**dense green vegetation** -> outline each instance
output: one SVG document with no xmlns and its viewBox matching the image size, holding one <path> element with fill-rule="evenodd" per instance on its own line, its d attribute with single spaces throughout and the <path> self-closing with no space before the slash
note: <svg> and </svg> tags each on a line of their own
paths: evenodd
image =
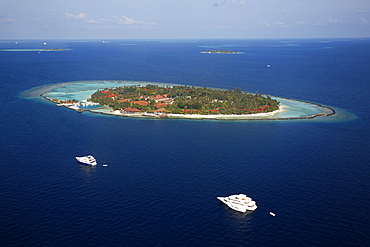
<svg viewBox="0 0 370 247">
<path fill-rule="evenodd" d="M 160 110 L 161 108 L 163 112 L 171 113 L 194 114 L 201 114 L 205 115 L 214 114 L 246 114 L 266 112 L 270 112 L 279 109 L 279 102 L 268 96 L 257 93 L 253 93 L 243 92 L 239 89 L 233 90 L 212 89 L 204 87 L 182 86 L 165 87 L 154 85 L 148 85 L 144 86 L 129 86 L 99 90 L 92 95 L 90 101 L 113 107 L 115 110 L 120 109 L 124 109 L 128 107 L 138 109 L 143 112 Z M 167 104 L 157 104 L 163 102 Z"/>
</svg>

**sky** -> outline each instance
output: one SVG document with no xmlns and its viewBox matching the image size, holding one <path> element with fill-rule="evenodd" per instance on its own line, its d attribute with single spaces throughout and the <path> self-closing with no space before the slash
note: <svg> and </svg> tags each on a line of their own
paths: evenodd
<svg viewBox="0 0 370 247">
<path fill-rule="evenodd" d="M 0 0 L 0 39 L 157 39 L 185 39 L 208 38 L 331 38 L 354 37 L 370 37 L 370 0 Z"/>
</svg>

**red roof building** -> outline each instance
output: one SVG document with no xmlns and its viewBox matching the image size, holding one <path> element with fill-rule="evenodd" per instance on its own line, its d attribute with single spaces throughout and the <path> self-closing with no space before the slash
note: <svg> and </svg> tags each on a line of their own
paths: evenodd
<svg viewBox="0 0 370 247">
<path fill-rule="evenodd" d="M 155 104 L 155 107 L 158 108 L 162 108 L 168 105 L 166 104 L 168 103 L 159 103 L 159 102 Z"/>
<path fill-rule="evenodd" d="M 128 107 L 122 110 L 126 113 L 136 113 L 140 112 L 140 110 L 136 108 L 134 108 Z"/>
<path fill-rule="evenodd" d="M 149 105 L 150 105 L 150 101 L 131 101 L 132 104 L 136 104 L 144 106 Z"/>
<path fill-rule="evenodd" d="M 165 108 L 162 108 L 155 110 L 155 112 L 165 112 L 167 110 Z"/>
<path fill-rule="evenodd" d="M 116 94 L 112 93 L 104 97 L 111 97 L 112 98 L 118 96 Z"/>
</svg>

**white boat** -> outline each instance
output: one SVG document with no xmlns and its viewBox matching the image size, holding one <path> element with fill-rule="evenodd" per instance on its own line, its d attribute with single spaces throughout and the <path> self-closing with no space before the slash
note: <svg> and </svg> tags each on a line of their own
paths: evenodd
<svg viewBox="0 0 370 247">
<path fill-rule="evenodd" d="M 217 197 L 220 201 L 224 203 L 232 209 L 233 209 L 240 212 L 253 211 L 257 209 L 257 206 L 255 201 L 254 201 L 249 197 L 244 194 L 240 194 L 236 195 L 231 195 L 227 197 Z"/>
<path fill-rule="evenodd" d="M 87 155 L 89 156 L 75 157 L 77 161 L 83 164 L 88 165 L 94 166 L 98 164 L 97 163 L 95 159 L 92 155 Z"/>
</svg>

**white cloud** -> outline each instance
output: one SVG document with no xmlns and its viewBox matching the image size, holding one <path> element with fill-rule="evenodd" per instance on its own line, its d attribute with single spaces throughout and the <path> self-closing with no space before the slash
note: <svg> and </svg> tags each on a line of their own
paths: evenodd
<svg viewBox="0 0 370 247">
<path fill-rule="evenodd" d="M 213 5 L 214 6 L 216 7 L 221 6 L 226 6 L 235 7 L 242 6 L 246 5 L 246 0 L 216 0 Z"/>
<path fill-rule="evenodd" d="M 269 22 L 265 21 L 258 23 L 262 26 L 267 27 L 272 27 L 272 26 Z"/>
<path fill-rule="evenodd" d="M 283 22 L 277 21 L 275 21 L 276 25 L 279 27 L 291 27 L 289 25 Z"/>
<path fill-rule="evenodd" d="M 328 23 L 335 24 L 341 23 L 345 23 L 345 22 L 341 20 L 335 19 L 330 18 L 328 21 Z"/>
<path fill-rule="evenodd" d="M 287 28 L 292 26 L 290 25 L 289 25 L 283 22 L 279 21 L 270 22 L 266 21 L 262 21 L 264 22 L 260 22 L 259 24 L 264 27 L 271 28 L 277 27 L 280 28 Z"/>
<path fill-rule="evenodd" d="M 16 19 L 10 18 L 0 18 L 0 22 L 7 23 L 15 23 L 16 21 Z"/>
<path fill-rule="evenodd" d="M 86 18 L 86 14 L 85 13 L 81 13 L 74 15 L 70 13 L 66 12 L 67 13 L 63 13 L 64 16 L 69 19 L 73 20 L 77 20 L 82 21 L 87 23 L 92 24 L 100 23 L 101 22 L 93 19 L 90 19 Z"/>
<path fill-rule="evenodd" d="M 363 24 L 367 24 L 369 21 L 366 19 L 362 17 L 360 17 L 360 23 Z"/>
<path fill-rule="evenodd" d="M 80 13 L 76 15 L 71 14 L 67 12 L 62 14 L 69 19 L 79 20 L 84 19 L 85 19 L 86 15 L 84 13 Z"/>
<path fill-rule="evenodd" d="M 87 18 L 87 15 L 84 13 L 72 14 L 68 12 L 62 14 L 68 19 L 82 22 L 90 24 L 105 24 L 109 25 L 114 23 L 119 25 L 136 26 L 143 26 L 156 25 L 152 23 L 147 23 L 143 21 L 127 17 L 127 16 L 123 15 L 119 17 L 115 16 L 114 15 L 112 20 L 112 18 L 108 19 L 98 18 L 100 19 L 95 19 Z"/>
<path fill-rule="evenodd" d="M 358 10 L 354 13 L 359 14 L 364 14 L 368 12 L 369 11 L 363 10 Z"/>
<path fill-rule="evenodd" d="M 142 25 L 146 24 L 145 22 L 138 20 L 133 19 L 123 15 L 124 16 L 118 17 L 114 16 L 115 20 L 115 21 L 117 24 L 128 25 Z"/>
<path fill-rule="evenodd" d="M 99 22 L 93 19 L 87 19 L 86 22 L 89 23 L 93 23 L 91 24 L 97 23 Z"/>
<path fill-rule="evenodd" d="M 306 21 L 296 21 L 296 24 L 299 25 L 307 25 L 310 23 Z"/>
<path fill-rule="evenodd" d="M 289 28 L 303 26 L 307 26 L 311 25 L 316 26 L 322 26 L 333 25 L 344 24 L 349 23 L 339 19 L 330 18 L 330 19 L 325 21 L 321 21 L 311 22 L 303 20 L 297 21 L 290 23 L 285 22 L 281 21 L 263 21 L 259 22 L 260 26 L 267 28 Z M 363 24 L 367 23 L 367 19 L 360 17 L 361 24 Z"/>
</svg>

